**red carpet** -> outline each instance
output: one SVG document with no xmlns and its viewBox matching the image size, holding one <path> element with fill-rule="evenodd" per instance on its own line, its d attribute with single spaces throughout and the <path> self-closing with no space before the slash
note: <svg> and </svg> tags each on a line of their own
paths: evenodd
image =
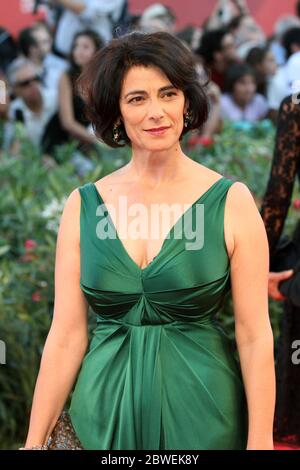
<svg viewBox="0 0 300 470">
<path fill-rule="evenodd" d="M 274 445 L 274 449 L 277 450 L 300 450 L 300 447 L 286 444 L 284 443 L 275 443 Z"/>
</svg>

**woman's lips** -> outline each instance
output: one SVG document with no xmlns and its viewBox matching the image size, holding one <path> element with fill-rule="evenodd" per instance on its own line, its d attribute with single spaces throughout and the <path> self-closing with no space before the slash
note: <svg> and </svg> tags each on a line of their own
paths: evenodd
<svg viewBox="0 0 300 470">
<path fill-rule="evenodd" d="M 163 127 L 165 128 L 151 129 L 145 131 L 149 133 L 152 135 L 161 135 L 165 133 L 170 127 Z"/>
</svg>

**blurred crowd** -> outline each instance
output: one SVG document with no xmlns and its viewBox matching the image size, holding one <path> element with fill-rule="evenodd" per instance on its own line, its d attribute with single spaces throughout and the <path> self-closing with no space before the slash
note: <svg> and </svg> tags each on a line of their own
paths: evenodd
<svg viewBox="0 0 300 470">
<path fill-rule="evenodd" d="M 205 85 L 211 103 L 209 118 L 204 127 L 199 133 L 199 140 L 211 139 L 214 134 L 221 131 L 224 120 L 247 122 L 251 124 L 266 118 L 271 119 L 276 125 L 280 104 L 284 98 L 300 89 L 300 38 L 300 0 L 295 5 L 295 14 L 278 18 L 272 36 L 268 37 L 250 13 L 245 0 L 219 0 L 211 14 L 202 25 L 188 26 L 181 30 L 176 30 L 176 13 L 170 8 L 156 2 L 145 9 L 141 15 L 130 14 L 127 0 L 48 0 L 41 2 L 46 13 L 44 22 L 39 21 L 21 31 L 17 39 L 13 38 L 3 25 L 0 29 L 0 79 L 3 84 L 0 103 L 0 119 L 3 125 L 2 151 L 17 151 L 16 124 L 22 122 L 26 130 L 26 135 L 50 162 L 56 146 L 75 140 L 77 147 L 73 153 L 81 171 L 90 170 L 92 163 L 87 157 L 91 149 L 97 147 L 98 141 L 84 113 L 84 104 L 76 89 L 76 80 L 82 70 L 96 52 L 115 37 L 131 31 L 166 31 L 176 36 L 194 52 L 198 64 L 199 80 Z"/>
</svg>

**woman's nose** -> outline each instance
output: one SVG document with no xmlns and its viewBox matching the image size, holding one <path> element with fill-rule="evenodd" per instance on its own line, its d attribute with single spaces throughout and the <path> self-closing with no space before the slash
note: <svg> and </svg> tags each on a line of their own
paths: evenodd
<svg viewBox="0 0 300 470">
<path fill-rule="evenodd" d="M 157 119 L 163 117 L 164 113 L 161 103 L 157 100 L 151 100 L 150 105 L 149 103 L 148 113 L 149 117 L 155 118 Z"/>
</svg>

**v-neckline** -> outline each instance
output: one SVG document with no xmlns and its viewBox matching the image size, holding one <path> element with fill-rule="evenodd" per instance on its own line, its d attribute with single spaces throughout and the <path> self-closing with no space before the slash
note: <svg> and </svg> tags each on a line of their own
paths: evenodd
<svg viewBox="0 0 300 470">
<path fill-rule="evenodd" d="M 96 195 L 101 202 L 104 206 L 107 213 L 106 217 L 109 221 L 116 235 L 116 239 L 117 239 L 124 253 L 127 258 L 135 267 L 140 273 L 140 274 L 144 273 L 147 269 L 153 265 L 161 255 L 165 246 L 166 242 L 170 239 L 170 236 L 179 222 L 181 222 L 183 218 L 187 213 L 189 211 L 204 197 L 221 181 L 226 178 L 223 176 L 216 181 L 200 196 L 187 208 L 172 226 L 164 239 L 160 249 L 155 257 L 143 268 L 138 265 L 129 254 L 119 236 L 114 223 L 108 211 L 107 206 L 102 197 L 95 184 L 96 183 L 90 183 L 94 188 Z"/>
</svg>

